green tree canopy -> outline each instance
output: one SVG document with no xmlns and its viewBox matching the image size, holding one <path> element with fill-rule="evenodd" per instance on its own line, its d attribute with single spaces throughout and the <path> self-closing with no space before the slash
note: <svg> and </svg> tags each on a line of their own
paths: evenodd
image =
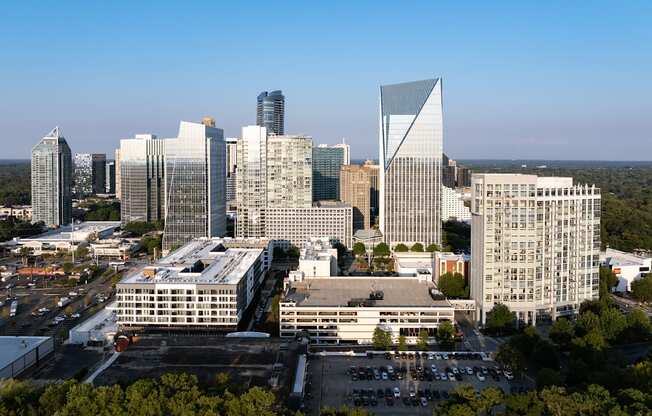
<svg viewBox="0 0 652 416">
<path fill-rule="evenodd" d="M 410 251 L 415 252 L 424 252 L 424 249 L 423 244 L 419 243 L 416 243 L 411 246 Z"/>
<path fill-rule="evenodd" d="M 561 317 L 556 320 L 552 325 L 549 334 L 550 339 L 562 349 L 564 350 L 569 348 L 575 331 L 572 323 L 568 319 Z"/>
<path fill-rule="evenodd" d="M 387 331 L 386 331 L 379 327 L 375 327 L 373 334 L 372 341 L 374 348 L 379 349 L 388 350 L 392 345 L 392 341 L 391 334 Z"/>
<path fill-rule="evenodd" d="M 394 247 L 394 251 L 397 252 L 407 252 L 409 251 L 408 247 L 404 244 L 403 243 L 399 243 Z"/>
<path fill-rule="evenodd" d="M 356 242 L 353 246 L 352 251 L 355 256 L 362 256 L 366 254 L 366 250 L 365 245 L 361 242 Z"/>
<path fill-rule="evenodd" d="M 486 322 L 486 329 L 490 332 L 496 334 L 505 334 L 513 331 L 516 319 L 515 314 L 509 310 L 507 306 L 499 303 L 494 305 L 490 312 Z"/>
<path fill-rule="evenodd" d="M 450 346 L 454 343 L 455 331 L 453 324 L 449 321 L 444 321 L 439 324 L 437 331 L 436 338 L 439 343 L 446 346 Z"/>
<path fill-rule="evenodd" d="M 631 288 L 632 296 L 637 300 L 643 302 L 652 302 L 652 274 L 647 274 L 642 278 L 635 280 L 631 284 Z"/>
<path fill-rule="evenodd" d="M 407 345 L 406 338 L 404 335 L 400 335 L 398 338 L 398 350 L 401 351 L 406 351 L 407 349 Z"/>
<path fill-rule="evenodd" d="M 453 298 L 469 298 L 469 288 L 463 274 L 447 272 L 439 277 L 438 284 L 439 289 L 446 297 Z"/>
<path fill-rule="evenodd" d="M 429 244 L 425 249 L 426 252 L 434 252 L 441 251 L 440 247 L 436 244 Z"/>
<path fill-rule="evenodd" d="M 390 255 L 390 251 L 389 247 L 386 243 L 382 242 L 381 242 L 374 247 L 373 252 L 374 256 L 381 257 L 386 257 Z"/>
<path fill-rule="evenodd" d="M 417 346 L 420 350 L 424 351 L 428 350 L 429 341 L 429 337 L 428 330 L 426 329 L 420 329 L 418 335 Z"/>
</svg>

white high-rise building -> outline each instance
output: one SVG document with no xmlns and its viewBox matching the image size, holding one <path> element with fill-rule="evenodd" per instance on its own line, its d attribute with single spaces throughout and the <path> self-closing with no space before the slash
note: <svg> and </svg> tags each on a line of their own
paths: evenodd
<svg viewBox="0 0 652 416">
<path fill-rule="evenodd" d="M 343 165 L 350 165 L 351 161 L 350 156 L 350 145 L 345 143 L 341 143 L 333 145 L 333 147 L 338 148 L 342 148 L 344 153 L 343 156 Z"/>
<path fill-rule="evenodd" d="M 442 102 L 442 82 L 440 78 L 399 84 L 380 86 L 379 162 L 380 166 L 380 228 L 386 242 L 392 246 L 401 243 L 441 244 L 441 172 L 443 129 Z"/>
<path fill-rule="evenodd" d="M 265 229 L 264 214 L 267 202 L 267 131 L 265 127 L 253 126 L 244 126 L 242 130 L 242 135 L 237 144 L 236 202 L 237 209 L 236 236 L 242 238 L 259 238 L 265 236 Z"/>
<path fill-rule="evenodd" d="M 484 324 L 493 306 L 499 303 L 507 305 L 522 322 L 535 324 L 539 319 L 550 319 L 575 313 L 583 301 L 597 298 L 599 289 L 600 212 L 601 206 L 600 190 L 594 186 L 574 185 L 572 178 L 549 177 L 515 174 L 474 174 L 472 178 L 471 295 L 476 302 L 478 319 Z"/>
<path fill-rule="evenodd" d="M 203 124 L 181 121 L 177 138 L 165 139 L 165 229 L 163 241 L 163 250 L 169 250 L 182 245 L 195 238 L 204 237 L 220 237 L 226 234 L 226 193 L 225 172 L 226 154 L 223 130 Z"/>
<path fill-rule="evenodd" d="M 33 213 L 31 218 L 34 223 L 41 221 L 47 226 L 61 226 L 72 222 L 72 175 L 73 171 L 71 151 L 65 139 L 60 133 L 59 128 L 56 127 L 47 135 L 32 149 L 31 162 L 31 192 Z"/>
<path fill-rule="evenodd" d="M 442 221 L 447 221 L 452 220 L 464 222 L 470 222 L 471 218 L 470 208 L 465 205 L 463 194 L 461 191 L 444 186 L 442 186 Z"/>
<path fill-rule="evenodd" d="M 267 141 L 267 208 L 307 208 L 312 206 L 312 138 L 298 135 L 285 135 L 283 136 L 268 136 Z"/>
</svg>

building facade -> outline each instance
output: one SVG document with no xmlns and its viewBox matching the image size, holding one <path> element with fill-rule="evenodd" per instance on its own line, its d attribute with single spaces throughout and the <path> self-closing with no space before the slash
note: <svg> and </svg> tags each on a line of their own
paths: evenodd
<svg viewBox="0 0 652 416">
<path fill-rule="evenodd" d="M 165 209 L 165 141 L 151 134 L 140 134 L 131 139 L 124 139 L 120 141 L 120 164 L 121 174 L 119 175 L 121 183 L 121 220 L 124 225 L 130 222 L 154 222 L 163 220 Z"/>
<path fill-rule="evenodd" d="M 74 156 L 73 194 L 77 198 L 82 198 L 101 193 L 105 193 L 106 181 L 106 154 L 84 154 L 76 153 Z"/>
<path fill-rule="evenodd" d="M 284 136 L 268 136 L 267 141 L 267 208 L 307 208 L 312 206 L 312 138 L 298 135 L 286 135 Z"/>
<path fill-rule="evenodd" d="M 226 189 L 225 172 L 226 154 L 223 130 L 202 124 L 182 121 L 180 124 L 178 138 L 165 139 L 165 227 L 163 241 L 163 251 L 181 246 L 194 238 L 224 236 L 226 232 Z"/>
<path fill-rule="evenodd" d="M 350 205 L 332 201 L 321 201 L 310 207 L 267 208 L 265 215 L 265 236 L 270 239 L 276 240 L 279 245 L 286 248 L 292 245 L 299 247 L 312 238 L 327 238 L 334 242 L 338 242 L 347 247 L 352 248 L 352 209 Z"/>
<path fill-rule="evenodd" d="M 285 97 L 280 90 L 270 92 L 264 91 L 259 94 L 257 98 L 257 104 L 256 125 L 267 129 L 268 134 L 284 135 Z"/>
<path fill-rule="evenodd" d="M 321 144 L 312 148 L 312 185 L 313 201 L 324 200 L 337 200 L 339 195 L 340 175 L 340 171 L 345 162 L 345 148 L 332 146 Z"/>
<path fill-rule="evenodd" d="M 237 146 L 238 138 L 225 138 L 226 152 L 226 192 L 227 210 L 236 207 L 236 193 L 237 181 L 236 177 L 237 173 Z"/>
<path fill-rule="evenodd" d="M 418 280 L 411 278 L 380 278 L 356 277 L 302 278 L 293 273 L 285 285 L 285 292 L 280 304 L 280 338 L 294 338 L 298 335 L 307 335 L 311 344 L 372 344 L 374 330 L 379 327 L 390 333 L 393 342 L 397 343 L 400 336 L 404 336 L 407 342 L 412 344 L 417 342 L 419 331 L 426 329 L 430 337 L 434 337 L 438 326 L 445 321 L 454 322 L 454 307 L 446 300 L 434 300 L 429 291 L 435 289 L 432 282 Z"/>
<path fill-rule="evenodd" d="M 380 166 L 380 228 L 386 242 L 392 246 L 398 243 L 412 244 L 417 242 L 427 245 L 432 243 L 441 244 L 441 170 L 443 130 L 441 78 L 428 80 L 380 86 L 380 126 L 379 130 Z"/>
<path fill-rule="evenodd" d="M 49 134 L 42 138 L 40 142 L 32 149 L 31 160 L 31 180 L 32 222 L 42 222 L 47 226 L 59 226 L 71 223 L 72 219 L 72 175 L 73 171 L 71 151 L 65 139 L 60 133 L 59 128 L 55 127 Z"/>
<path fill-rule="evenodd" d="M 646 276 L 652 269 L 652 257 L 638 254 L 623 252 L 615 249 L 607 248 L 601 255 L 601 265 L 608 268 L 614 273 L 618 279 L 618 283 L 613 289 L 614 292 L 631 292 L 631 283 Z"/>
<path fill-rule="evenodd" d="M 577 312 L 581 303 L 586 300 L 597 299 L 599 288 L 599 265 L 601 197 L 599 188 L 573 184 L 572 178 L 540 177 L 533 175 L 508 174 L 477 174 L 472 176 L 471 275 L 471 296 L 476 302 L 479 321 L 484 324 L 493 306 L 499 303 L 506 304 L 521 322 L 534 324 L 540 320 L 555 319 L 559 316 L 571 315 Z"/>
<path fill-rule="evenodd" d="M 442 185 L 442 221 L 447 221 L 454 220 L 452 221 L 470 222 L 471 216 L 470 208 L 465 205 L 463 194 L 457 190 Z"/>
<path fill-rule="evenodd" d="M 351 205 L 353 210 L 353 228 L 354 232 L 371 228 L 372 223 L 371 218 L 372 214 L 371 205 L 371 199 L 373 191 L 372 184 L 372 175 L 373 169 L 368 168 L 367 165 L 349 165 L 347 166 L 342 166 L 340 176 L 339 199 L 343 202 Z"/>
<path fill-rule="evenodd" d="M 236 329 L 245 312 L 250 305 L 267 271 L 265 258 L 271 250 L 268 242 L 254 242 L 215 238 L 201 238 L 189 242 L 152 265 L 126 277 L 116 285 L 116 301 L 117 323 L 122 330 L 162 329 L 191 329 L 232 330 Z"/>
<path fill-rule="evenodd" d="M 105 193 L 110 194 L 115 194 L 116 179 L 116 175 L 115 166 L 116 166 L 115 161 L 108 161 L 106 164 L 106 171 L 105 180 L 106 178 L 105 187 Z"/>
<path fill-rule="evenodd" d="M 122 199 L 121 198 L 121 172 L 120 153 L 120 149 L 116 149 L 115 152 L 115 195 L 118 200 Z"/>
<path fill-rule="evenodd" d="M 236 229 L 236 236 L 240 238 L 259 238 L 265 236 L 265 210 L 267 202 L 267 129 L 259 126 L 247 126 L 242 128 L 242 135 L 237 144 L 237 163 L 238 169 L 236 179 L 236 204 L 237 208 Z"/>
</svg>

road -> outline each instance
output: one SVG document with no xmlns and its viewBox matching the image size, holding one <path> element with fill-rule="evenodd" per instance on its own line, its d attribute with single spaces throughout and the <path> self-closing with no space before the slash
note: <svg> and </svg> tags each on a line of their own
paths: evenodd
<svg viewBox="0 0 652 416">
<path fill-rule="evenodd" d="M 641 305 L 635 301 L 611 294 L 611 298 L 619 307 L 623 312 L 627 312 L 632 309 L 638 309 L 644 311 L 652 320 L 652 311 L 648 308 Z"/>
</svg>

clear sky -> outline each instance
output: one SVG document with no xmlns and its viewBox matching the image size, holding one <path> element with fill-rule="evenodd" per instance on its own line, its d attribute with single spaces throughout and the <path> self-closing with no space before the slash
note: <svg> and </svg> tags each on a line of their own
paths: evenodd
<svg viewBox="0 0 652 416">
<path fill-rule="evenodd" d="M 444 92 L 444 149 L 452 158 L 495 158 L 652 160 L 652 1 L 543 1 L 414 2 L 352 1 L 296 2 L 284 1 L 17 1 L 7 0 L 0 13 L 0 158 L 28 158 L 32 146 L 53 127 L 59 124 L 74 152 L 113 152 L 120 139 L 147 132 L 163 137 L 174 137 L 179 120 L 200 120 L 203 115 L 212 115 L 228 136 L 238 136 L 242 125 L 255 124 L 255 98 L 261 90 L 282 89 L 286 97 L 286 132 L 311 134 L 318 143 L 337 143 L 343 138 L 352 145 L 352 158 L 377 157 L 378 85 L 442 76 Z"/>
</svg>

